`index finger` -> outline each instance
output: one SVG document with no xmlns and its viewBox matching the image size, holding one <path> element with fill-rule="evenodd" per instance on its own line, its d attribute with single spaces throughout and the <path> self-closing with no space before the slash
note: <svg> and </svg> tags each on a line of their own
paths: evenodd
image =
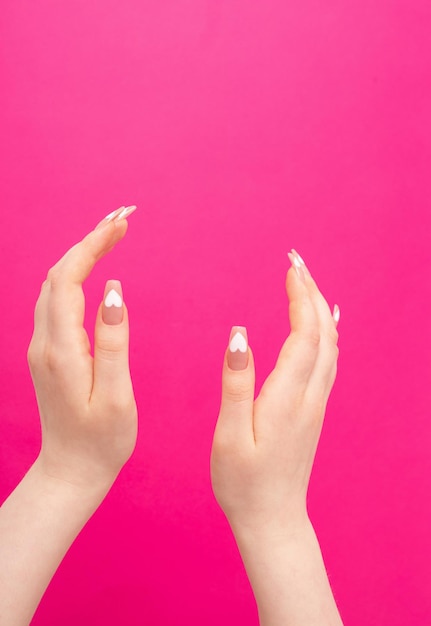
<svg viewBox="0 0 431 626">
<path fill-rule="evenodd" d="M 48 275 L 41 292 L 35 314 L 35 328 L 40 324 L 56 345 L 72 350 L 83 346 L 85 301 L 82 285 L 91 272 L 95 264 L 113 248 L 125 235 L 127 231 L 127 221 L 123 219 L 119 221 L 110 221 L 102 228 L 97 228 L 88 234 L 78 243 L 68 250 L 64 256 L 49 270 Z M 88 341 L 85 341 L 85 349 L 88 349 Z"/>
</svg>

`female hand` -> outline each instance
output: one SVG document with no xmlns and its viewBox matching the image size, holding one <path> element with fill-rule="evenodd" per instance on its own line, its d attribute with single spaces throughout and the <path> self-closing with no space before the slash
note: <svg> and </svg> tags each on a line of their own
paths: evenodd
<svg viewBox="0 0 431 626">
<path fill-rule="evenodd" d="M 241 348 L 233 352 L 228 348 L 224 359 L 222 401 L 214 438 L 212 456 L 212 478 L 215 495 L 234 529 L 251 525 L 255 528 L 268 525 L 286 528 L 295 523 L 303 521 L 306 516 L 306 493 L 328 398 L 335 379 L 338 353 L 336 324 L 328 305 L 299 255 L 293 254 L 291 259 L 293 264 L 287 274 L 286 286 L 289 299 L 290 334 L 282 347 L 274 369 L 265 382 L 257 399 L 254 402 L 254 364 L 251 350 L 246 348 L 246 330 L 240 327 L 233 327 L 230 346 Z M 336 318 L 340 314 L 336 306 Z"/>
<path fill-rule="evenodd" d="M 122 290 L 120 281 L 108 281 L 105 288 L 104 302 L 99 306 L 95 327 L 94 358 L 90 353 L 90 342 L 83 326 L 85 302 L 82 286 L 96 262 L 111 250 L 127 233 L 127 217 L 136 207 L 122 207 L 106 218 L 80 242 L 71 248 L 49 271 L 36 305 L 34 331 L 28 351 L 28 360 L 37 398 L 42 428 L 42 446 L 37 463 L 46 475 L 82 486 L 110 485 L 134 450 L 137 433 L 137 411 L 129 369 L 128 358 L 129 327 L 127 306 L 122 302 Z"/>
<path fill-rule="evenodd" d="M 83 326 L 85 304 L 82 285 L 96 262 L 114 247 L 127 231 L 125 218 L 137 207 L 122 208 L 112 213 L 79 243 L 74 246 L 49 271 L 36 305 L 34 331 L 28 351 L 28 359 L 38 402 L 42 431 L 42 446 L 38 457 L 19 484 L 2 505 L 0 512 L 0 622 L 12 626 L 27 626 L 53 574 L 72 543 L 103 500 L 121 468 L 134 450 L 137 431 L 137 412 L 128 365 L 128 317 L 119 281 L 107 281 L 104 302 L 99 308 L 96 321 L 94 359 L 90 353 L 90 343 Z"/>
<path fill-rule="evenodd" d="M 336 306 L 333 315 L 301 258 L 294 251 L 289 255 L 293 266 L 287 273 L 286 287 L 289 300 L 290 334 L 282 347 L 274 369 L 265 382 L 258 397 L 254 400 L 254 365 L 252 352 L 248 346 L 246 328 L 233 327 L 223 366 L 221 407 L 215 431 L 211 457 L 211 474 L 214 493 L 232 528 L 257 601 L 261 626 L 277 626 L 288 623 L 297 626 L 338 626 L 342 624 L 329 584 L 318 541 L 308 516 L 306 500 L 308 485 L 328 398 L 335 379 L 338 354 L 336 325 L 339 318 L 339 310 Z"/>
</svg>

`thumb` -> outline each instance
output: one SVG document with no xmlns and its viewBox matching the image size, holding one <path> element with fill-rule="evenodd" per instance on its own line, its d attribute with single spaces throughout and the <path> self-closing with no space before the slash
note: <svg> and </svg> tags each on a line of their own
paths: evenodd
<svg viewBox="0 0 431 626">
<path fill-rule="evenodd" d="M 217 425 L 217 429 L 230 439 L 232 435 L 239 443 L 247 434 L 253 437 L 253 411 L 255 384 L 255 374 L 253 354 L 248 344 L 247 328 L 240 326 L 233 326 L 230 334 L 229 345 L 225 354 L 222 376 L 222 396 L 220 412 Z"/>
<path fill-rule="evenodd" d="M 106 398 L 124 399 L 131 389 L 131 381 L 129 369 L 129 324 L 127 308 L 124 303 L 122 286 L 120 280 L 108 280 L 105 287 L 104 298 L 98 310 L 95 329 L 93 394 L 97 397 Z"/>
</svg>

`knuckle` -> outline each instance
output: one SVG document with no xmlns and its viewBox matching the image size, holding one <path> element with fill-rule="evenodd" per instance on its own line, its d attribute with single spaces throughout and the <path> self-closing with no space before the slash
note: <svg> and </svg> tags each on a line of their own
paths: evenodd
<svg viewBox="0 0 431 626">
<path fill-rule="evenodd" d="M 44 290 L 45 290 L 49 287 L 50 283 L 50 282 L 48 275 L 42 283 L 40 291 L 39 300 Z"/>
<path fill-rule="evenodd" d="M 55 371 L 58 367 L 58 361 L 57 356 L 54 350 L 50 349 L 47 348 L 44 353 L 43 364 L 49 371 Z"/>
<path fill-rule="evenodd" d="M 339 348 L 337 344 L 337 339 L 331 332 L 328 337 L 327 341 L 326 342 L 326 348 L 334 361 L 337 361 L 339 354 Z"/>
<path fill-rule="evenodd" d="M 336 346 L 338 342 L 339 336 L 339 334 L 335 326 L 334 326 L 329 329 L 327 334 L 329 341 L 335 345 Z"/>
<path fill-rule="evenodd" d="M 99 339 L 97 346 L 97 354 L 100 359 L 104 361 L 114 361 L 118 360 L 119 355 L 122 353 L 124 348 L 123 343 L 118 340 L 112 338 L 106 339 Z"/>
<path fill-rule="evenodd" d="M 53 265 L 48 271 L 47 277 L 45 282 L 43 284 L 50 283 L 48 284 L 52 287 L 50 288 L 55 288 L 59 285 L 60 281 L 60 273 L 57 267 Z"/>
<path fill-rule="evenodd" d="M 29 345 L 27 352 L 27 361 L 30 368 L 30 370 L 35 370 L 37 367 L 40 361 L 40 357 L 39 352 L 34 341 L 32 340 Z"/>
<path fill-rule="evenodd" d="M 44 353 L 41 361 L 43 365 L 48 371 L 53 373 L 58 372 L 65 368 L 70 362 L 70 358 L 64 352 L 59 350 L 51 344 L 50 344 L 45 347 Z"/>
<path fill-rule="evenodd" d="M 250 397 L 250 388 L 249 384 L 245 381 L 236 381 L 235 384 L 229 384 L 225 386 L 225 398 L 237 404 L 248 402 Z"/>
</svg>

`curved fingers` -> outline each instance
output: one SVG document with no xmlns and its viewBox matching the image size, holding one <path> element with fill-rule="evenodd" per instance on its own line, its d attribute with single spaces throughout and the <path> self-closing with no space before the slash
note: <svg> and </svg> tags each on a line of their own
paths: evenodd
<svg viewBox="0 0 431 626">
<path fill-rule="evenodd" d="M 103 228 L 91 232 L 78 243 L 69 249 L 66 253 L 48 272 L 47 277 L 42 286 L 35 310 L 35 325 L 32 342 L 40 343 L 49 339 L 60 349 L 76 354 L 89 349 L 89 342 L 83 327 L 85 308 L 85 300 L 82 284 L 91 272 L 96 262 L 111 250 L 119 240 L 123 238 L 127 231 L 127 221 L 123 220 L 119 222 L 112 222 Z"/>
<path fill-rule="evenodd" d="M 310 397 L 315 397 L 318 401 L 322 401 L 325 407 L 335 379 L 339 350 L 337 345 L 339 336 L 337 329 L 337 325 L 339 317 L 339 310 L 337 306 L 333 309 L 336 314 L 338 309 L 338 314 L 335 318 L 326 300 L 319 289 L 309 270 L 302 259 L 297 252 L 293 250 L 294 254 L 299 261 L 304 272 L 306 284 L 318 318 L 320 339 L 319 344 L 319 351 L 314 368 L 309 380 L 309 385 L 307 393 Z"/>
<path fill-rule="evenodd" d="M 289 301 L 289 316 L 291 331 L 281 349 L 274 369 L 265 381 L 256 403 L 256 417 L 259 421 L 260 405 L 269 403 L 272 409 L 267 425 L 255 423 L 256 432 L 268 427 L 275 433 L 280 433 L 289 428 L 289 420 L 300 416 L 302 404 L 307 404 L 307 413 L 312 406 L 316 406 L 316 418 L 322 416 L 322 410 L 325 406 L 335 378 L 338 353 L 336 324 L 326 301 L 301 258 L 301 263 L 304 273 L 302 279 L 301 272 L 296 270 L 294 266 L 287 271 L 286 288 Z"/>
</svg>

